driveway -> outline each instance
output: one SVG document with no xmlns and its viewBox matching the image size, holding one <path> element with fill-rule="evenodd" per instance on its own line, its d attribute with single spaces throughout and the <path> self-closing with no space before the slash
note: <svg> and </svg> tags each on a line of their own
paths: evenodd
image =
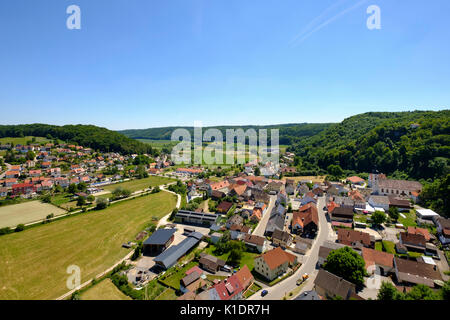
<svg viewBox="0 0 450 320">
<path fill-rule="evenodd" d="M 329 239 L 331 228 L 328 223 L 323 208 L 325 205 L 325 197 L 320 197 L 318 201 L 319 227 L 318 235 L 307 255 L 303 256 L 303 263 L 294 275 L 267 289 L 269 293 L 264 297 L 260 296 L 259 292 L 250 297 L 249 300 L 280 300 L 287 294 L 292 291 L 297 287 L 296 282 L 304 273 L 308 273 L 310 276 L 302 290 L 302 292 L 306 290 L 311 286 L 317 273 L 316 266 L 318 259 L 319 248 L 325 241 Z"/>
<path fill-rule="evenodd" d="M 254 230 L 252 234 L 255 235 L 261 236 L 263 237 L 265 232 L 268 221 L 270 217 L 270 214 L 275 204 L 277 196 L 273 195 L 274 196 L 270 196 L 270 200 L 269 205 L 265 213 L 255 229 Z"/>
</svg>

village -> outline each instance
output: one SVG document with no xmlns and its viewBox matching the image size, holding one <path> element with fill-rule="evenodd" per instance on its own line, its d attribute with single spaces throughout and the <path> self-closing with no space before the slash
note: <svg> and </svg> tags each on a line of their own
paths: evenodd
<svg viewBox="0 0 450 320">
<path fill-rule="evenodd" d="M 100 153 L 84 147 L 68 144 L 4 145 L 0 147 L 14 154 L 15 159 L 29 158 L 20 165 L 5 164 L 5 170 L 0 176 L 0 199 L 12 201 L 39 199 L 46 202 L 67 193 L 68 202 L 77 203 L 68 212 L 101 202 L 103 195 L 116 192 L 107 187 L 150 177 L 163 177 L 162 190 L 178 195 L 176 209 L 160 220 L 156 228 L 143 230 L 133 241 L 122 244 L 126 248 L 133 248 L 137 254 L 125 260 L 125 267 L 119 272 L 135 290 L 144 290 L 147 297 L 187 300 L 287 299 L 310 300 L 339 298 L 364 300 L 375 299 L 383 282 L 388 282 L 404 293 L 418 283 L 437 290 L 449 279 L 448 248 L 450 241 L 450 222 L 432 211 L 417 205 L 422 187 L 419 182 L 387 179 L 384 174 L 377 172 L 369 174 L 368 180 L 353 175 L 341 181 L 328 181 L 323 177 L 296 177 L 296 168 L 290 166 L 295 155 L 290 152 L 283 154 L 281 166 L 254 161 L 227 171 L 219 177 L 217 168 L 175 166 L 164 153 L 153 160 L 147 155 L 123 156 L 117 153 Z M 323 268 L 330 253 L 345 247 L 362 257 L 365 263 L 364 283 L 352 283 Z M 147 187 L 129 192 L 124 196 L 136 195 L 157 188 Z"/>
</svg>

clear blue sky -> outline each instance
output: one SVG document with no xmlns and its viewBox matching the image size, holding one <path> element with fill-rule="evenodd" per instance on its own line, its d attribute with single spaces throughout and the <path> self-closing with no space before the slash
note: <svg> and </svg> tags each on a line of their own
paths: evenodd
<svg viewBox="0 0 450 320">
<path fill-rule="evenodd" d="M 302 122 L 338 122 L 351 115 L 369 111 L 436 110 L 447 109 L 450 103 L 450 0 L 370 0 L 362 3 L 358 0 L 167 0 L 1 0 L 0 5 L 0 103 L 2 124 L 32 123 L 71 124 L 93 124 L 115 129 L 142 128 L 175 125 L 193 125 L 194 120 L 202 121 L 204 125 L 247 124 L 272 124 Z M 81 6 L 81 30 L 67 30 L 66 25 L 66 8 L 72 4 Z M 366 8 L 374 3 L 381 8 L 381 30 L 368 31 Z"/>
</svg>

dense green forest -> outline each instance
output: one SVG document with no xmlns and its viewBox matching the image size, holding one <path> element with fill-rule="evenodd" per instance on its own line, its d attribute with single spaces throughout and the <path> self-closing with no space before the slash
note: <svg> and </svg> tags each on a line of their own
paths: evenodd
<svg viewBox="0 0 450 320">
<path fill-rule="evenodd" d="M 270 129 L 279 129 L 279 143 L 282 145 L 290 145 L 296 142 L 298 142 L 307 137 L 312 137 L 332 125 L 327 123 L 323 124 L 314 124 L 302 123 L 300 124 L 286 124 L 280 125 L 258 126 L 222 126 L 212 127 L 221 131 L 225 139 L 227 129 L 244 129 L 242 130 L 254 129 L 257 131 L 261 129 L 268 129 L 268 135 L 270 138 Z M 168 140 L 171 140 L 171 133 L 178 128 L 187 129 L 190 133 L 193 140 L 193 127 L 165 127 L 161 128 L 139 129 L 118 131 L 130 138 L 137 139 Z M 209 127 L 205 127 L 202 132 L 205 132 Z"/>
<path fill-rule="evenodd" d="M 104 152 L 118 152 L 124 154 L 130 154 L 134 153 L 141 154 L 146 153 L 154 155 L 157 152 L 151 146 L 129 138 L 119 133 L 103 128 L 91 125 L 71 125 L 59 126 L 43 124 L 28 124 L 24 125 L 0 125 L 0 138 L 7 137 L 20 137 L 29 136 L 46 137 L 50 139 L 59 139 L 69 143 L 73 143 Z"/>
<path fill-rule="evenodd" d="M 346 119 L 341 123 L 333 125 L 314 136 L 306 138 L 292 144 L 287 150 L 295 152 L 298 157 L 296 161 L 298 166 L 314 171 L 324 171 L 331 165 L 338 165 L 344 170 L 351 170 L 357 172 L 371 172 L 375 169 L 392 176 L 408 179 L 433 179 L 445 176 L 449 171 L 448 161 L 450 154 L 450 109 L 438 112 L 415 111 L 411 112 L 373 112 L 357 115 Z"/>
</svg>

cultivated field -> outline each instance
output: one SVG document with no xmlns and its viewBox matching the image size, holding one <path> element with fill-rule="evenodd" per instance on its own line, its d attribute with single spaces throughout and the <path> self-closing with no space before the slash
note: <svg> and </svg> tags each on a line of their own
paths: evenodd
<svg viewBox="0 0 450 320">
<path fill-rule="evenodd" d="M 131 298 L 127 296 L 123 293 L 113 284 L 111 280 L 107 278 L 107 279 L 103 280 L 99 283 L 91 287 L 81 294 L 81 300 L 131 300 Z"/>
<path fill-rule="evenodd" d="M 116 188 L 121 187 L 129 190 L 133 192 L 146 189 L 151 186 L 153 187 L 165 184 L 175 180 L 163 177 L 156 176 L 152 176 L 142 179 L 137 179 L 121 183 L 118 183 L 102 187 L 106 191 L 113 192 Z"/>
<path fill-rule="evenodd" d="M 81 283 L 91 279 L 111 266 L 125 256 L 130 251 L 120 247 L 123 243 L 134 239 L 135 235 L 151 222 L 153 217 L 159 219 L 169 213 L 176 205 L 176 196 L 166 192 L 159 193 L 117 203 L 104 210 L 88 212 L 16 233 L 0 236 L 0 300 L 11 299 L 55 299 L 70 290 L 66 286 L 66 281 L 70 275 L 66 273 L 67 267 L 75 264 L 81 268 Z"/>
<path fill-rule="evenodd" d="M 53 213 L 55 217 L 66 213 L 66 211 L 59 208 L 51 204 L 43 203 L 39 201 L 30 201 L 24 203 L 5 206 L 0 207 L 0 228 L 7 227 L 15 227 L 19 224 L 25 224 L 45 219 L 49 215 Z"/>
</svg>

